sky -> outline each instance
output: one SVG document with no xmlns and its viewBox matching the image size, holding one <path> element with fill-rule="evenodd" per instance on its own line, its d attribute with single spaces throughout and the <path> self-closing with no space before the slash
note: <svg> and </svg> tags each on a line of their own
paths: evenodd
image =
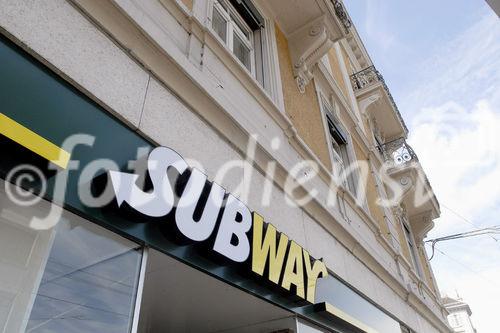
<svg viewBox="0 0 500 333">
<path fill-rule="evenodd" d="M 410 130 L 408 141 L 415 150 L 441 205 L 441 217 L 435 221 L 436 227 L 428 234 L 428 239 L 500 224 L 500 121 L 500 20 L 484 0 L 428 0 L 412 1 L 390 0 L 344 0 L 345 4 L 374 64 L 383 75 Z M 500 234 L 437 243 L 435 256 L 431 261 L 441 293 L 454 297 L 458 294 L 473 310 L 472 320 L 479 333 L 498 333 L 498 315 L 500 307 Z"/>
</svg>

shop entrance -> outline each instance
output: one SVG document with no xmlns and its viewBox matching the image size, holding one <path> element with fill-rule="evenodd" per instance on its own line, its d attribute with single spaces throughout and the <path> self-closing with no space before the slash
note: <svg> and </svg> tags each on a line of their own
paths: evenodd
<svg viewBox="0 0 500 333">
<path fill-rule="evenodd" d="M 144 280 L 144 284 L 138 332 L 142 333 L 163 332 L 196 333 L 223 332 L 227 333 L 238 332 L 260 332 L 264 333 L 279 332 L 296 332 L 296 320 L 292 313 L 271 304 L 238 289 L 154 250 L 150 250 L 148 256 L 148 262 Z"/>
</svg>

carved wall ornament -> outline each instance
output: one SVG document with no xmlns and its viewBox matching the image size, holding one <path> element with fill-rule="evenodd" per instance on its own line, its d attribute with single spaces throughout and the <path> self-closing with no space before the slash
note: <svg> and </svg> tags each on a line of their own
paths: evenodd
<svg viewBox="0 0 500 333">
<path fill-rule="evenodd" d="M 406 207 L 404 203 L 401 203 L 393 208 L 394 214 L 398 220 L 399 222 L 408 223 L 408 219 Z"/>
<path fill-rule="evenodd" d="M 401 177 L 400 180 L 400 184 L 404 186 L 408 186 L 412 182 L 410 177 L 408 177 L 404 176 L 406 177 Z"/>
<path fill-rule="evenodd" d="M 338 39 L 331 36 L 327 28 L 326 20 L 326 16 L 323 15 L 306 24 L 294 32 L 288 37 L 290 52 L 292 60 L 294 74 L 300 92 L 305 93 L 305 86 L 310 82 L 313 77 L 313 71 L 315 66 L 321 59 L 333 46 L 333 40 Z"/>
<path fill-rule="evenodd" d="M 309 34 L 309 35 L 313 37 L 318 35 L 321 31 L 321 27 L 319 26 L 313 26 L 310 31 Z"/>
<path fill-rule="evenodd" d="M 300 93 L 305 93 L 305 88 L 307 84 L 306 80 L 301 76 L 297 76 L 296 79 L 297 86 L 299 90 Z"/>
</svg>

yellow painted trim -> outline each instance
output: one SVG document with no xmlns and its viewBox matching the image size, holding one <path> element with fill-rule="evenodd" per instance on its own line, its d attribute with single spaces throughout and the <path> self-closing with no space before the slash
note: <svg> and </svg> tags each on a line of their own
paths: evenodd
<svg viewBox="0 0 500 333">
<path fill-rule="evenodd" d="M 8 117 L 0 112 L 0 134 L 1 134 L 14 141 L 44 158 L 62 168 L 66 169 L 70 159 L 70 153 L 55 145 L 39 135 Z"/>
<path fill-rule="evenodd" d="M 324 303 L 319 303 L 317 304 L 321 304 L 324 309 L 324 311 L 350 324 L 366 333 L 379 333 L 378 331 L 365 324 L 351 316 L 334 306 L 326 302 Z"/>
</svg>

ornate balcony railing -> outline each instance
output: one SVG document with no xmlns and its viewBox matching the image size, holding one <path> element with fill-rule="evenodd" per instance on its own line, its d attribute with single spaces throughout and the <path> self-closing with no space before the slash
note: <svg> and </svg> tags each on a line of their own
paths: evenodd
<svg viewBox="0 0 500 333">
<path fill-rule="evenodd" d="M 390 164 L 390 165 L 393 170 L 401 167 L 410 165 L 412 163 L 420 163 L 416 154 L 410 145 L 406 142 L 405 138 L 400 138 L 377 146 L 378 151 L 381 153 L 385 162 Z M 421 173 L 422 178 L 425 183 L 431 191 L 433 191 L 429 180 L 426 174 Z M 436 201 L 438 207 L 439 209 L 439 202 Z"/>
<path fill-rule="evenodd" d="M 352 25 L 352 23 L 341 1 L 337 0 L 332 0 L 332 2 L 335 12 L 336 15 L 343 25 L 345 30 L 345 33 L 348 34 L 350 29 Z"/>
<path fill-rule="evenodd" d="M 382 75 L 374 66 L 370 66 L 352 75 L 351 76 L 351 83 L 354 91 L 357 91 L 376 83 L 381 83 L 400 121 L 406 132 L 408 132 L 406 125 L 403 120 L 401 115 L 392 95 L 389 90 Z"/>
<path fill-rule="evenodd" d="M 399 167 L 411 162 L 418 162 L 418 158 L 411 146 L 407 144 L 405 138 L 400 138 L 378 146 L 379 151 L 383 157 L 385 162 L 390 163 L 394 167 Z"/>
<path fill-rule="evenodd" d="M 351 75 L 351 81 L 354 91 L 359 90 L 378 82 L 382 82 L 385 86 L 385 82 L 382 75 L 380 73 L 374 66 L 371 66 Z"/>
</svg>

